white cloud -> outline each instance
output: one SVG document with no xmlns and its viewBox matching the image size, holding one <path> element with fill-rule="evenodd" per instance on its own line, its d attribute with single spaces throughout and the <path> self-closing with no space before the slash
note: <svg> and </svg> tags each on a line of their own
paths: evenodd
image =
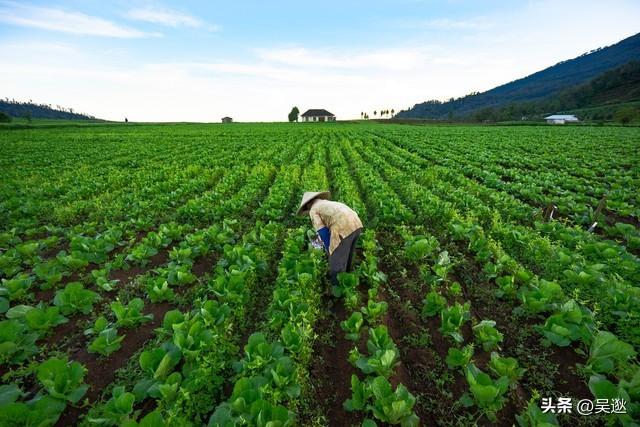
<svg viewBox="0 0 640 427">
<path fill-rule="evenodd" d="M 147 22 L 174 27 L 174 28 L 182 26 L 186 27 L 199 28 L 204 27 L 211 31 L 216 31 L 221 28 L 217 25 L 206 24 L 200 19 L 190 15 L 166 8 L 146 7 L 144 8 L 135 8 L 129 11 L 126 15 L 129 19 Z"/>
<path fill-rule="evenodd" d="M 408 47 L 399 50 L 399 58 L 407 56 L 416 66 L 394 70 L 381 62 L 380 57 L 392 61 L 389 51 L 382 49 L 323 52 L 319 61 L 312 58 L 312 53 L 305 53 L 305 60 L 294 65 L 273 59 L 267 60 L 268 55 L 260 55 L 241 61 L 222 60 L 214 62 L 167 62 L 124 66 L 115 61 L 107 65 L 87 54 L 58 55 L 56 59 L 15 46 L 10 49 L 0 44 L 0 49 L 8 53 L 0 61 L 0 80 L 6 82 L 10 89 L 5 96 L 68 105 L 101 118 L 120 120 L 126 115 L 130 120 L 167 121 L 216 121 L 227 114 L 240 121 L 284 121 L 293 103 L 301 108 L 326 108 L 345 119 L 359 117 L 360 112 L 383 108 L 405 108 L 426 97 L 424 87 L 432 87 L 427 96 L 444 98 L 463 90 L 471 90 L 486 78 L 481 74 L 464 79 L 466 68 L 460 67 L 456 70 L 436 64 L 420 48 L 412 49 Z M 346 57 L 360 58 L 348 67 L 335 67 Z"/>
<path fill-rule="evenodd" d="M 345 50 L 310 49 L 299 47 L 285 48 L 257 49 L 256 54 L 261 60 L 299 67 L 321 67 L 341 69 L 351 69 L 365 71 L 370 68 L 379 68 L 393 70 L 411 69 L 423 62 L 428 55 L 429 47 L 384 49 L 380 48 L 369 50 L 365 52 L 345 52 Z"/>
<path fill-rule="evenodd" d="M 561 5 L 545 0 L 518 9 L 488 16 L 496 25 L 487 31 L 445 31 L 425 34 L 418 28 L 405 37 L 409 42 L 396 46 L 382 45 L 350 46 L 347 42 L 332 46 L 265 44 L 248 52 L 233 51 L 228 55 L 205 55 L 200 50 L 192 58 L 217 58 L 208 60 L 186 60 L 182 62 L 171 62 L 169 51 L 158 57 L 142 54 L 132 61 L 132 55 L 140 51 L 115 52 L 107 55 L 105 49 L 95 53 L 83 46 L 49 46 L 36 40 L 29 43 L 0 40 L 0 79 L 3 83 L 4 96 L 69 106 L 102 118 L 122 120 L 125 115 L 135 121 L 218 121 L 221 116 L 229 115 L 240 121 L 284 120 L 293 105 L 303 108 L 327 108 L 341 119 L 358 118 L 361 112 L 392 108 L 398 110 L 429 99 L 447 99 L 475 91 L 482 91 L 526 75 L 599 46 L 610 44 L 636 32 L 640 8 L 637 4 L 620 2 L 614 8 L 605 3 L 581 8 L 576 0 Z"/>
<path fill-rule="evenodd" d="M 28 27 L 73 34 L 120 38 L 137 38 L 159 36 L 159 33 L 147 33 L 131 28 L 119 25 L 113 22 L 97 17 L 81 13 L 46 7 L 29 6 L 11 2 L 0 2 L 0 22 L 13 25 Z"/>
</svg>

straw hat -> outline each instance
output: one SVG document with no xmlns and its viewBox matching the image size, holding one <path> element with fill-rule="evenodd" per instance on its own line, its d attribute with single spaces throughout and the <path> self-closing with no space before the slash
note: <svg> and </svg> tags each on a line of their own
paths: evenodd
<svg viewBox="0 0 640 427">
<path fill-rule="evenodd" d="M 303 215 L 307 213 L 308 209 L 306 209 L 306 205 L 310 202 L 316 199 L 329 199 L 330 195 L 330 191 L 324 191 L 320 192 L 306 192 L 304 193 L 299 207 L 295 215 Z"/>
</svg>

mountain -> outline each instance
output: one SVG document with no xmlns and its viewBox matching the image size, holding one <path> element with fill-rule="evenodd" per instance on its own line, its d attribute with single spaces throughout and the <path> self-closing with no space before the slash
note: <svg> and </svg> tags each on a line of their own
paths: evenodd
<svg viewBox="0 0 640 427">
<path fill-rule="evenodd" d="M 558 93 L 570 87 L 584 84 L 604 72 L 623 65 L 633 60 L 640 60 L 640 33 L 623 40 L 611 46 L 597 49 L 573 59 L 562 62 L 518 80 L 497 87 L 482 93 L 476 93 L 445 102 L 435 101 L 429 101 L 417 104 L 413 108 L 399 112 L 396 118 L 421 118 L 444 119 L 452 117 L 465 118 L 482 109 L 503 107 L 507 104 L 538 101 Z"/>
<path fill-rule="evenodd" d="M 570 113 L 578 115 L 581 119 L 598 120 L 609 120 L 613 118 L 616 111 L 623 108 L 630 108 L 635 111 L 635 107 L 640 106 L 640 61 L 632 61 L 624 65 L 605 72 L 584 84 L 573 86 L 540 100 L 527 102 L 512 102 L 501 107 L 486 107 L 474 112 L 472 116 L 475 121 L 499 121 L 520 120 L 523 116 L 532 119 L 539 119 L 551 113 Z M 637 115 L 634 111 L 631 115 Z"/>
<path fill-rule="evenodd" d="M 54 109 L 51 105 L 43 104 L 36 104 L 32 102 L 22 102 L 6 99 L 0 99 L 0 112 L 3 112 L 13 117 L 24 117 L 42 119 L 55 119 L 78 120 L 95 120 L 95 117 L 82 113 L 75 112 L 70 108 L 68 109 L 58 106 Z"/>
</svg>

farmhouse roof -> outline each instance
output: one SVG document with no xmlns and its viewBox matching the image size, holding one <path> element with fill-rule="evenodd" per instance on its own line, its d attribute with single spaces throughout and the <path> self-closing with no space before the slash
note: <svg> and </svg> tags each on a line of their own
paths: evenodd
<svg viewBox="0 0 640 427">
<path fill-rule="evenodd" d="M 545 120 L 578 120 L 578 118 L 574 115 L 552 115 L 545 117 Z"/>
<path fill-rule="evenodd" d="M 301 115 L 303 117 L 324 116 L 334 116 L 333 114 L 324 109 L 310 109 Z"/>
</svg>

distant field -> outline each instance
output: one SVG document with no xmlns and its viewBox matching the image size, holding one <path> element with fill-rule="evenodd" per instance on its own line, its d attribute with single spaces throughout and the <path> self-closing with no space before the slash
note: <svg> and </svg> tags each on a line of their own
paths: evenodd
<svg viewBox="0 0 640 427">
<path fill-rule="evenodd" d="M 640 422 L 640 371 L 636 357 L 640 344 L 640 128 L 575 126 L 418 126 L 338 123 L 334 124 L 129 125 L 69 126 L 20 129 L 0 126 L 0 370 L 3 394 L 15 403 L 0 399 L 0 425 L 31 417 L 50 425 L 118 425 L 143 418 L 148 425 L 240 425 L 246 419 L 253 425 L 359 425 L 369 418 L 381 425 L 541 425 L 602 425 L 605 421 Z M 366 226 L 353 275 L 347 275 L 328 298 L 324 255 L 308 247 L 309 219 L 293 216 L 303 192 L 326 189 L 358 212 Z M 540 413 L 541 396 L 576 399 L 625 398 L 627 414 L 581 416 L 575 412 L 554 417 Z M 556 205 L 551 220 L 545 221 L 545 209 Z"/>
</svg>

